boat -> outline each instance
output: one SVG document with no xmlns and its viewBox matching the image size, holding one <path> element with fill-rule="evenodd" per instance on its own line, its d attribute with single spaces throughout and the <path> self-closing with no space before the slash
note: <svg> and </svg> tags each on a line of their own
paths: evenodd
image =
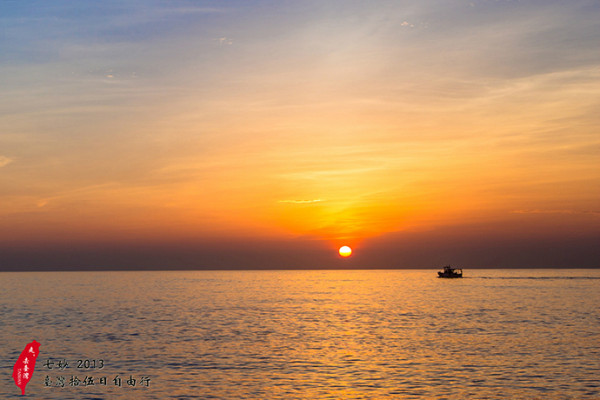
<svg viewBox="0 0 600 400">
<path fill-rule="evenodd" d="M 462 278 L 462 269 L 456 268 L 454 268 L 449 265 L 443 267 L 443 271 L 439 271 L 438 273 L 438 277 L 441 278 Z"/>
</svg>

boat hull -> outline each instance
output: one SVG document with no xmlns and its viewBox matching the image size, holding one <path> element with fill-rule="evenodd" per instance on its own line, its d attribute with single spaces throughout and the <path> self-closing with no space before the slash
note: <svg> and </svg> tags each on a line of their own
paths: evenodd
<svg viewBox="0 0 600 400">
<path fill-rule="evenodd" d="M 452 273 L 438 272 L 438 278 L 462 278 L 462 273 Z"/>
</svg>

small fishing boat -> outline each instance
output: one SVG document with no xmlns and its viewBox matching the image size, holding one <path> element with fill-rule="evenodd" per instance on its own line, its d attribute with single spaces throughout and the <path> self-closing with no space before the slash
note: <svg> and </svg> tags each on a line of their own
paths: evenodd
<svg viewBox="0 0 600 400">
<path fill-rule="evenodd" d="M 453 268 L 449 265 L 443 267 L 443 271 L 439 271 L 438 273 L 438 277 L 441 278 L 462 278 L 462 269 L 457 268 Z"/>
</svg>

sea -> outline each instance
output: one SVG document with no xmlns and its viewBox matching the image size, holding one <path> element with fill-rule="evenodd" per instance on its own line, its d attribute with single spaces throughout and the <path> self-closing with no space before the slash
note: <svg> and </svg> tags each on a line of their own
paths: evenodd
<svg viewBox="0 0 600 400">
<path fill-rule="evenodd" d="M 473 399 L 600 399 L 600 270 L 553 269 L 467 269 L 463 279 L 437 279 L 435 270 L 173 271 L 74 272 L 0 272 L 0 399 Z M 13 381 L 13 367 L 20 355 L 34 339 L 41 346 L 24 397 Z"/>
</svg>

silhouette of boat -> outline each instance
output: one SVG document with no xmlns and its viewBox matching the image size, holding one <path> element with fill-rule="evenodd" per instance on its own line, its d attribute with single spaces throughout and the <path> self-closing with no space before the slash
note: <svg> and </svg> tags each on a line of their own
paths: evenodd
<svg viewBox="0 0 600 400">
<path fill-rule="evenodd" d="M 438 273 L 438 277 L 441 278 L 462 278 L 462 269 L 457 268 L 453 268 L 449 265 L 443 267 L 443 271 L 439 271 Z"/>
</svg>

